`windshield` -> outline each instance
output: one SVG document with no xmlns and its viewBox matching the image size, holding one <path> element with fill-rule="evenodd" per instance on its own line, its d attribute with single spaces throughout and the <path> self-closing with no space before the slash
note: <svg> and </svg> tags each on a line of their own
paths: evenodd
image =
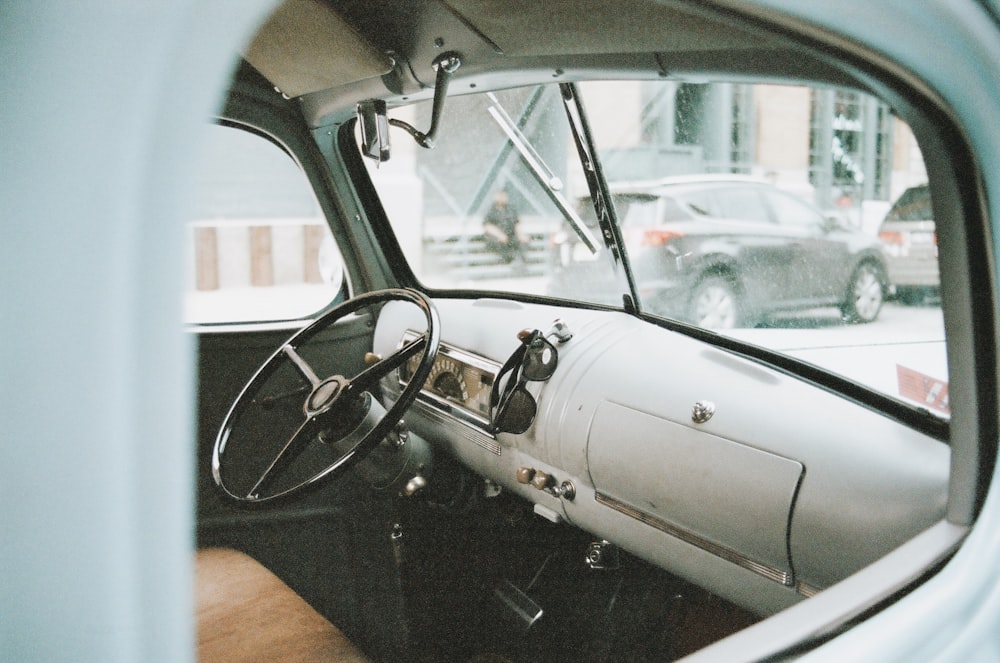
<svg viewBox="0 0 1000 663">
<path fill-rule="evenodd" d="M 937 251 L 920 259 L 930 263 L 918 299 L 910 298 L 899 246 L 887 248 L 879 238 L 879 226 L 901 193 L 928 180 L 913 133 L 878 99 L 853 90 L 819 87 L 661 81 L 582 82 L 578 88 L 620 231 L 601 228 L 559 86 L 549 85 L 449 98 L 434 150 L 422 149 L 397 132 L 390 160 L 369 169 L 409 264 L 423 285 L 435 289 L 489 291 L 548 297 L 579 305 L 603 305 L 627 310 L 631 300 L 643 314 L 697 326 L 816 364 L 945 419 L 949 416 L 943 322 L 937 296 Z M 430 123 L 430 103 L 389 112 L 420 127 Z M 622 262 L 606 244 L 620 235 Z"/>
<path fill-rule="evenodd" d="M 602 253 L 593 207 L 566 122 L 558 87 L 546 86 L 448 99 L 445 124 L 430 151 L 419 148 L 412 142 L 394 135 L 392 158 L 371 170 L 409 263 L 425 286 L 444 289 L 502 290 L 535 295 L 552 295 L 563 254 L 591 262 L 586 271 L 613 284 L 607 290 L 628 289 L 618 269 Z M 427 104 L 407 110 L 412 123 L 421 127 L 429 122 L 430 108 Z M 419 192 L 421 204 L 415 208 L 398 194 L 402 190 Z M 616 295 L 609 300 L 619 306 L 622 297 Z M 603 294 L 588 301 L 609 301 Z M 407 117 L 407 113 L 394 112 L 393 117 Z"/>
</svg>

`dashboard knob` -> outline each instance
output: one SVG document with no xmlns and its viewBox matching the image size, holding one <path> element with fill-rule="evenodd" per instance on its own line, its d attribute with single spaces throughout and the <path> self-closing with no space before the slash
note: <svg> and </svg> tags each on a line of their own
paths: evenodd
<svg viewBox="0 0 1000 663">
<path fill-rule="evenodd" d="M 564 480 L 560 485 L 553 490 L 554 494 L 568 501 L 574 501 L 576 494 L 576 489 L 572 481 Z"/>
<path fill-rule="evenodd" d="M 565 321 L 561 319 L 556 319 L 550 329 L 545 335 L 546 337 L 555 336 L 557 340 L 560 344 L 568 341 L 573 338 L 573 333 Z"/>
<path fill-rule="evenodd" d="M 533 468 L 521 466 L 517 469 L 516 476 L 517 482 L 523 484 L 530 484 L 535 474 L 535 470 Z"/>
<path fill-rule="evenodd" d="M 716 407 L 712 401 L 708 400 L 699 400 L 694 405 L 692 409 L 692 421 L 698 424 L 705 423 L 710 420 L 715 413 Z"/>
<path fill-rule="evenodd" d="M 547 473 L 539 471 L 535 471 L 533 476 L 530 481 L 531 485 L 538 490 L 543 490 L 550 486 L 552 482 L 552 477 Z"/>
</svg>

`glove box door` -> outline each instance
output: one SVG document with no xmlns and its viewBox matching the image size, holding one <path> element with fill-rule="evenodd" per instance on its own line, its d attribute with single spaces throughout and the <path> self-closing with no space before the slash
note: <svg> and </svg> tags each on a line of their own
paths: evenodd
<svg viewBox="0 0 1000 663">
<path fill-rule="evenodd" d="M 803 469 L 802 463 L 611 402 L 603 402 L 597 408 L 588 440 L 588 462 L 598 501 L 703 549 L 790 586 L 794 581 L 788 542 L 791 513 Z"/>
</svg>

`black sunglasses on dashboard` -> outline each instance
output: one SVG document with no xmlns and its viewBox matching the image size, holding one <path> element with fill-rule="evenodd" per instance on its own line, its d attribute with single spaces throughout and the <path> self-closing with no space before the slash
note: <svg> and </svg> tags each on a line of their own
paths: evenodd
<svg viewBox="0 0 1000 663">
<path fill-rule="evenodd" d="M 546 381 L 553 375 L 558 361 L 558 353 L 554 345 L 546 339 L 542 332 L 536 329 L 530 332 L 522 332 L 519 336 L 521 343 L 500 370 L 495 381 L 491 396 L 490 412 L 491 416 L 491 433 L 506 432 L 517 434 L 525 432 L 533 422 L 537 411 L 537 404 L 535 399 L 525 386 L 528 381 Z M 504 382 L 503 377 L 510 374 Z"/>
</svg>

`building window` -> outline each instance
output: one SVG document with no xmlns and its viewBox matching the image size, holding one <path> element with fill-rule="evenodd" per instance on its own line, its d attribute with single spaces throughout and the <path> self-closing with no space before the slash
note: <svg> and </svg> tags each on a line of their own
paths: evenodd
<svg viewBox="0 0 1000 663">
<path fill-rule="evenodd" d="M 816 189 L 817 201 L 824 206 L 850 207 L 864 200 L 884 200 L 889 198 L 887 163 L 892 151 L 891 117 L 886 106 L 873 98 L 854 91 L 828 88 L 813 90 L 811 104 L 810 166 L 810 181 Z"/>
</svg>

